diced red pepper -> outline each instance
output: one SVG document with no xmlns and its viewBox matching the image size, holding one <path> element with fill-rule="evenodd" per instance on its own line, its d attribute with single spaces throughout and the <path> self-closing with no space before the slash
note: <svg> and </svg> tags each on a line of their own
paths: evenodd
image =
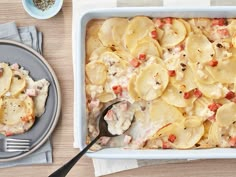
<svg viewBox="0 0 236 177">
<path fill-rule="evenodd" d="M 146 60 L 146 54 L 142 53 L 140 54 L 139 54 L 138 58 L 141 60 Z"/>
<path fill-rule="evenodd" d="M 231 137 L 229 140 L 229 142 L 230 146 L 235 147 L 236 145 L 236 137 Z"/>
<path fill-rule="evenodd" d="M 229 91 L 226 95 L 225 98 L 229 100 L 233 99 L 235 97 L 235 93 L 233 91 Z"/>
<path fill-rule="evenodd" d="M 210 66 L 214 67 L 218 65 L 218 61 L 216 59 L 212 59 L 209 63 Z"/>
<path fill-rule="evenodd" d="M 190 92 L 184 92 L 184 97 L 183 95 L 184 99 L 189 99 L 191 96 Z"/>
<path fill-rule="evenodd" d="M 153 39 L 157 39 L 158 35 L 156 30 L 152 30 L 154 31 L 151 31 L 151 36 Z"/>
<path fill-rule="evenodd" d="M 172 24 L 172 18 L 170 17 L 166 17 L 168 18 L 164 18 L 163 21 L 167 24 Z"/>
<path fill-rule="evenodd" d="M 174 134 L 170 134 L 168 138 L 168 142 L 169 141 L 172 143 L 174 143 L 175 139 L 176 141 L 176 136 Z"/>
<path fill-rule="evenodd" d="M 229 36 L 229 32 L 228 29 L 224 28 L 226 29 L 218 29 L 217 32 L 218 33 L 222 36 L 220 37 L 228 37 Z"/>
<path fill-rule="evenodd" d="M 213 19 L 212 22 L 213 27 L 214 26 L 218 25 L 219 26 L 223 26 L 227 24 L 227 23 L 226 19 L 222 18 L 217 18 L 219 19 Z"/>
<path fill-rule="evenodd" d="M 176 76 L 176 74 L 175 70 L 168 70 L 168 74 L 171 78 L 172 77 Z"/>
<path fill-rule="evenodd" d="M 198 89 L 197 88 L 193 90 L 195 91 L 193 92 L 194 96 L 197 96 L 195 97 L 200 98 L 202 96 L 202 92 Z"/>
<path fill-rule="evenodd" d="M 140 62 L 138 61 L 139 60 L 135 58 L 131 60 L 130 63 L 133 67 L 137 68 L 140 64 Z"/>
<path fill-rule="evenodd" d="M 222 106 L 222 104 L 218 103 L 213 103 L 209 105 L 208 104 L 208 109 L 214 112 L 215 112 L 219 109 L 218 108 Z"/>
<path fill-rule="evenodd" d="M 122 87 L 119 85 L 114 86 L 112 87 L 113 91 L 116 95 L 120 94 L 121 96 L 122 91 Z"/>
</svg>

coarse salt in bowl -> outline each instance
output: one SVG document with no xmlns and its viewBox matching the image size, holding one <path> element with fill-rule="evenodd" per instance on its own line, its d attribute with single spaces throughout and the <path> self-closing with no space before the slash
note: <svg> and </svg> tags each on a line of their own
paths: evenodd
<svg viewBox="0 0 236 177">
<path fill-rule="evenodd" d="M 62 7 L 63 3 L 63 0 L 55 0 L 55 2 L 52 6 L 45 10 L 44 11 L 40 9 L 34 4 L 33 0 L 22 0 L 22 3 L 24 8 L 29 15 L 37 19 L 48 19 L 54 16 L 59 12 Z"/>
</svg>

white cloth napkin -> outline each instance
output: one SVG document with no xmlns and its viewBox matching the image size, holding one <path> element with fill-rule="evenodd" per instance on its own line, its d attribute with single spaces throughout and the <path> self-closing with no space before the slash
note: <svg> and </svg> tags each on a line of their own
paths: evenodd
<svg viewBox="0 0 236 177">
<path fill-rule="evenodd" d="M 86 11 L 91 9 L 104 8 L 135 6 L 163 6 L 161 5 L 168 6 L 191 6 L 193 7 L 198 6 L 202 7 L 211 5 L 218 5 L 217 0 L 212 0 L 212 2 L 209 0 L 163 0 L 165 1 L 159 0 L 128 0 L 130 1 L 124 0 L 99 0 L 99 2 L 92 0 L 73 0 L 73 26 L 72 31 L 73 35 L 72 39 L 77 39 L 76 38 L 75 29 L 75 25 L 79 25 L 75 22 L 77 22 L 81 14 Z M 144 166 L 150 165 L 154 165 L 170 163 L 181 163 L 190 161 L 188 160 L 119 160 L 93 159 L 93 163 L 95 172 L 95 176 L 101 176 L 121 171 L 137 168 Z M 74 117 L 74 147 L 78 149 L 78 140 L 79 134 L 77 124 L 77 117 Z M 76 57 L 74 48 L 79 47 L 76 42 L 77 41 L 73 40 L 73 61 L 75 61 Z M 230 0 L 223 1 L 228 5 Z M 224 5 L 220 0 L 219 5 Z"/>
<path fill-rule="evenodd" d="M 16 26 L 15 22 L 9 22 L 11 23 L 0 24 L 0 39 L 4 39 L 9 40 L 20 42 L 32 48 L 42 54 L 42 33 L 37 31 L 37 30 L 35 26 L 19 27 Z M 21 166 L 25 165 L 40 164 L 45 164 L 52 163 L 52 149 L 51 144 L 49 139 L 43 146 L 33 153 L 21 159 L 9 162 L 1 162 L 0 164 L 0 168 L 10 167 L 17 166 L 21 165 Z"/>
</svg>

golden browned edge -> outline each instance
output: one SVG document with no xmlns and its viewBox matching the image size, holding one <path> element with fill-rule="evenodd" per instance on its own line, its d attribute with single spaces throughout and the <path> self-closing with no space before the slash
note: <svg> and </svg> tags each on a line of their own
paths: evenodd
<svg viewBox="0 0 236 177">
<path fill-rule="evenodd" d="M 48 63 L 44 58 L 44 57 L 31 48 L 21 43 L 13 41 L 5 40 L 0 40 L 0 43 L 4 43 L 13 44 L 21 47 L 31 52 L 35 55 L 46 65 L 52 76 L 54 80 L 56 87 L 58 95 L 58 105 L 57 103 L 58 108 L 55 116 L 54 121 L 48 132 L 44 138 L 43 138 L 41 142 L 37 144 L 34 148 L 30 149 L 31 150 L 18 156 L 13 157 L 5 159 L 0 159 L 0 162 L 4 162 L 16 160 L 24 157 L 34 152 L 44 144 L 52 133 L 56 126 L 59 119 L 61 108 L 61 92 L 59 83 L 56 75 L 51 67 Z"/>
</svg>

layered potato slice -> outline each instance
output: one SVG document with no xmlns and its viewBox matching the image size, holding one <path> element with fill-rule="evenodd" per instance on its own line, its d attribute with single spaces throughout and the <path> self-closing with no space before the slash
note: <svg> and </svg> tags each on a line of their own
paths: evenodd
<svg viewBox="0 0 236 177">
<path fill-rule="evenodd" d="M 197 62 L 203 63 L 208 62 L 212 59 L 215 53 L 213 47 L 211 43 L 207 38 L 205 35 L 197 33 L 198 34 L 193 34 L 195 33 L 191 34 L 190 34 L 188 38 L 186 40 L 186 48 L 187 56 L 189 57 L 190 61 L 194 63 Z"/>
<path fill-rule="evenodd" d="M 236 66 L 236 57 L 225 60 L 219 61 L 217 67 L 206 66 L 207 71 L 208 71 L 215 80 L 221 83 L 225 83 L 229 84 L 230 83 L 234 83 L 236 78 L 236 74 L 235 70 Z"/>
<path fill-rule="evenodd" d="M 128 86 L 128 92 L 133 101 L 135 101 L 139 100 L 139 98 L 138 94 L 135 89 L 136 75 L 134 75 L 130 78 Z"/>
<path fill-rule="evenodd" d="M 150 32 L 154 30 L 155 28 L 155 26 L 151 19 L 150 19 L 147 17 L 141 16 L 137 16 L 130 20 L 129 24 L 125 33 L 125 39 L 124 37 L 125 42 L 125 46 L 130 50 L 134 48 L 139 40 L 143 39 L 145 37 L 149 36 Z"/>
<path fill-rule="evenodd" d="M 98 85 L 103 85 L 106 80 L 107 76 L 107 68 L 105 64 L 103 62 L 99 61 L 93 61 L 89 63 L 86 66 L 86 74 L 89 79 L 91 83 Z"/>
<path fill-rule="evenodd" d="M 169 77 L 167 71 L 163 66 L 159 64 L 154 63 L 144 68 L 137 76 L 135 87 L 136 91 L 140 98 L 141 98 L 148 101 L 155 99 L 162 95 L 167 86 L 169 81 Z"/>
<path fill-rule="evenodd" d="M 183 120 L 184 118 L 181 112 L 175 107 L 165 102 L 163 99 L 159 98 L 151 102 L 149 113 L 152 121 L 155 122 L 157 122 L 160 126 L 160 128 L 170 123 L 178 122 Z"/>
<path fill-rule="evenodd" d="M 10 88 L 9 91 L 13 96 L 17 95 L 25 89 L 26 85 L 26 81 L 24 76 L 21 72 L 17 71 L 13 71 L 13 75 Z"/>
<path fill-rule="evenodd" d="M 184 119 L 181 121 L 168 124 L 157 131 L 158 132 L 149 139 L 152 141 L 156 139 L 160 139 L 164 142 L 168 142 L 169 146 L 173 148 L 173 147 L 179 149 L 188 149 L 193 147 L 200 140 L 204 133 L 204 127 L 202 121 L 202 120 L 197 117 L 191 116 L 193 117 L 188 117 Z M 175 137 L 174 139 L 170 139 L 170 135 Z"/>
<path fill-rule="evenodd" d="M 162 37 L 160 42 L 162 46 L 168 48 L 168 47 L 172 47 L 178 44 L 184 40 L 186 36 L 187 32 L 185 27 L 183 23 L 180 21 L 176 19 L 173 19 L 171 25 L 164 25 L 164 33 L 163 37 Z"/>
<path fill-rule="evenodd" d="M 236 104 L 232 102 L 228 103 L 227 103 L 223 105 L 217 110 L 216 117 L 216 122 L 221 126 L 228 127 L 236 121 Z"/>
<path fill-rule="evenodd" d="M 162 53 L 161 47 L 160 47 L 159 43 L 155 40 L 149 37 L 147 37 L 143 39 L 138 41 L 136 46 L 132 49 L 130 51 L 133 56 L 138 57 L 140 53 L 141 55 L 142 53 L 148 55 L 154 56 L 156 57 L 160 57 Z"/>
<path fill-rule="evenodd" d="M 177 107 L 184 107 L 191 106 L 193 103 L 197 98 L 193 96 L 191 98 L 187 99 L 184 98 L 184 92 L 183 92 L 180 90 L 179 90 L 171 84 L 169 84 L 166 89 L 162 96 L 160 97 L 164 100 L 169 104 Z"/>
<path fill-rule="evenodd" d="M 125 18 L 108 18 L 110 19 L 105 20 L 100 29 L 98 35 L 100 40 L 104 46 L 109 47 L 113 46 L 114 45 L 118 46 L 122 44 L 123 38 L 123 36 L 125 32 L 128 25 L 128 20 Z"/>
<path fill-rule="evenodd" d="M 12 76 L 13 74 L 11 68 L 7 65 L 9 64 L 4 63 L 0 63 L 1 76 L 0 77 L 0 96 L 4 95 L 9 89 L 11 84 Z"/>
<path fill-rule="evenodd" d="M 97 48 L 92 52 L 90 58 L 89 56 L 89 61 L 98 60 L 101 55 L 106 52 L 111 52 L 112 50 L 110 48 L 106 47 L 102 47 L 104 46 Z"/>
</svg>

